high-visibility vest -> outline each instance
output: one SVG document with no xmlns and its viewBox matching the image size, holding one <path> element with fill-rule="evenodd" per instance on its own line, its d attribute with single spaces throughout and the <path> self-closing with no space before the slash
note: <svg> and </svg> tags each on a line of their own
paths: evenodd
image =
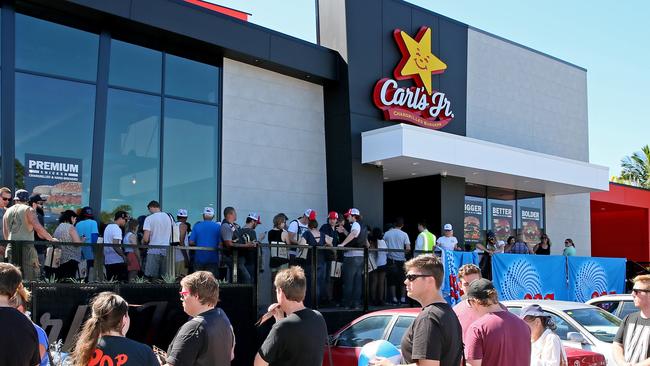
<svg viewBox="0 0 650 366">
<path fill-rule="evenodd" d="M 422 250 L 425 251 L 433 251 L 435 247 L 436 243 L 436 239 L 435 235 L 430 232 L 426 229 L 418 235 L 422 236 L 423 242 L 423 246 Z"/>
</svg>

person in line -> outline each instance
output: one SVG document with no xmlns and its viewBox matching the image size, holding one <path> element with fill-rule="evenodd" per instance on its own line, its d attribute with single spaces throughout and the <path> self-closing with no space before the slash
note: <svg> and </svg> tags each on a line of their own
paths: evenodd
<svg viewBox="0 0 650 366">
<path fill-rule="evenodd" d="M 56 277 L 60 279 L 76 279 L 82 254 L 80 246 L 63 245 L 61 251 L 60 264 L 56 271 Z M 58 220 L 59 224 L 52 235 L 60 242 L 75 243 L 80 243 L 84 242 L 85 238 L 79 236 L 74 225 L 75 225 L 77 218 L 77 214 L 71 210 L 64 210 L 61 214 Z"/>
<path fill-rule="evenodd" d="M 309 220 L 317 220 L 316 213 L 313 209 L 306 209 L 302 216 L 289 222 L 287 229 L 289 236 L 289 245 L 300 245 L 304 232 L 309 230 L 308 226 Z M 304 259 L 300 258 L 301 249 L 293 248 L 289 249 L 290 261 L 290 265 L 299 265 L 304 268 L 305 263 Z"/>
<path fill-rule="evenodd" d="M 566 355 L 563 348 L 561 339 L 553 331 L 557 328 L 550 315 L 544 312 L 542 308 L 536 304 L 532 304 L 522 309 L 520 318 L 524 320 L 531 330 L 531 349 L 530 366 L 560 366 L 567 365 Z"/>
<path fill-rule="evenodd" d="M 479 315 L 479 319 L 473 322 L 467 334 L 466 353 L 467 364 L 474 366 L 511 365 L 529 365 L 531 349 L 530 336 L 530 329 L 525 322 L 501 306 L 498 297 L 498 293 L 490 280 L 482 278 L 474 281 L 469 285 L 467 295 L 468 303 Z"/>
<path fill-rule="evenodd" d="M 364 250 L 348 250 L 344 252 L 344 260 L 342 269 L 343 283 L 343 301 L 347 309 L 359 309 L 361 304 L 362 277 L 364 262 Z M 355 208 L 350 208 L 347 217 L 351 225 L 350 231 L 344 241 L 337 247 L 362 248 L 368 245 L 367 240 L 367 229 L 362 225 L 360 211 Z"/>
<path fill-rule="evenodd" d="M 310 220 L 308 227 L 309 230 L 302 234 L 308 246 L 312 247 L 308 253 L 307 258 L 306 265 L 304 269 L 307 274 L 307 284 L 305 305 L 309 306 L 312 305 L 316 302 L 312 302 L 311 291 L 312 286 L 311 279 L 312 270 L 316 270 L 316 300 L 320 299 L 321 294 L 324 288 L 325 266 L 324 251 L 317 251 L 316 247 L 324 245 L 324 243 L 321 239 L 321 233 L 318 229 L 318 224 L 317 220 Z M 316 268 L 312 269 L 312 250 L 317 252 L 314 254 L 317 255 L 316 264 Z"/>
<path fill-rule="evenodd" d="M 32 322 L 38 336 L 39 348 L 39 354 L 41 358 L 40 366 L 50 366 L 49 351 L 49 341 L 46 332 L 38 325 Z M 24 315 L 31 321 L 29 313 L 27 311 L 26 306 L 30 299 L 31 295 L 29 291 L 23 287 L 20 286 L 15 296 L 11 299 L 10 304 L 17 310 Z"/>
<path fill-rule="evenodd" d="M 575 256 L 576 254 L 576 250 L 575 245 L 572 239 L 568 238 L 564 240 L 564 243 L 565 247 L 563 251 L 563 255 L 566 256 Z"/>
<path fill-rule="evenodd" d="M 176 220 L 174 224 L 178 227 L 179 237 L 179 247 L 189 247 L 189 237 L 191 234 L 191 225 L 187 222 L 188 216 L 188 211 L 185 209 L 178 209 L 176 216 Z M 188 274 L 190 269 L 190 256 L 188 251 L 177 248 L 175 250 L 175 272 L 177 276 L 184 276 Z"/>
<path fill-rule="evenodd" d="M 461 325 L 463 332 L 463 342 L 467 343 L 467 334 L 473 322 L 477 320 L 480 316 L 469 304 L 467 297 L 469 285 L 476 280 L 482 278 L 480 269 L 476 264 L 469 263 L 460 267 L 458 271 L 458 278 L 463 293 L 462 297 L 462 301 L 456 304 L 453 309 L 457 316 Z"/>
<path fill-rule="evenodd" d="M 551 242 L 549 238 L 546 234 L 542 234 L 540 238 L 540 242 L 536 245 L 534 246 L 533 250 L 534 254 L 539 255 L 550 255 L 551 249 Z"/>
<path fill-rule="evenodd" d="M 93 216 L 93 211 L 91 207 L 85 206 L 79 210 L 76 224 L 75 226 L 79 236 L 85 238 L 84 242 L 88 244 L 92 243 L 96 243 L 99 235 L 98 225 Z M 93 268 L 94 268 L 94 258 L 93 247 L 89 246 L 82 246 L 82 260 L 85 260 L 85 266 L 86 268 L 85 279 L 87 283 L 95 279 Z"/>
<path fill-rule="evenodd" d="M 124 252 L 126 255 L 126 260 L 128 275 L 128 281 L 133 282 L 138 276 L 142 267 L 142 262 L 139 249 L 137 248 L 138 244 L 137 239 L 137 233 L 139 226 L 138 219 L 130 218 L 126 224 L 125 234 L 123 239 L 124 247 Z"/>
<path fill-rule="evenodd" d="M 185 313 L 192 317 L 179 329 L 169 346 L 164 364 L 170 366 L 229 366 L 234 357 L 235 337 L 233 329 L 227 316 L 221 308 L 216 307 L 219 301 L 219 285 L 217 279 L 209 271 L 198 271 L 184 277 L 181 281 L 181 288 L 180 297 Z"/>
<path fill-rule="evenodd" d="M 275 282 L 277 303 L 271 305 L 269 309 L 276 321 L 267 337 L 256 354 L 254 366 L 283 365 L 322 366 L 324 352 L 328 334 L 326 324 L 322 315 L 318 312 L 308 308 L 303 303 L 306 290 L 306 279 L 303 269 L 298 265 L 279 271 L 275 278 Z"/>
<path fill-rule="evenodd" d="M 492 271 L 491 267 L 492 260 L 492 256 L 495 252 L 497 248 L 497 240 L 496 235 L 492 231 L 488 231 L 486 237 L 486 244 L 477 243 L 476 246 L 479 249 L 483 251 L 480 261 L 479 266 L 482 272 L 482 277 L 489 279 L 493 278 L 492 277 Z"/>
<path fill-rule="evenodd" d="M 91 309 L 91 316 L 84 324 L 76 342 L 72 355 L 73 365 L 78 366 L 113 364 L 121 364 L 139 366 L 156 366 L 160 365 L 153 352 L 148 346 L 125 337 L 129 329 L 130 321 L 128 311 L 129 305 L 123 298 L 112 292 L 102 292 L 93 298 L 90 303 Z"/>
<path fill-rule="evenodd" d="M 223 212 L 224 216 L 224 219 L 221 224 L 221 239 L 224 250 L 222 261 L 229 267 L 231 282 L 234 282 L 234 258 L 232 254 L 233 248 L 237 249 L 242 248 L 244 249 L 237 254 L 243 254 L 243 250 L 256 246 L 255 244 L 246 242 L 242 237 L 240 227 L 236 222 L 237 218 L 237 211 L 232 207 L 226 207 Z M 237 282 L 247 284 L 252 283 L 252 277 L 245 265 L 245 258 L 238 255 L 237 268 L 238 275 Z"/>
<path fill-rule="evenodd" d="M 444 266 L 438 257 L 432 254 L 425 254 L 414 258 L 405 263 L 406 278 L 405 282 L 408 296 L 421 304 L 423 308 L 404 334 L 401 341 L 401 350 L 403 359 L 408 365 L 429 366 L 437 365 L 450 366 L 460 366 L 463 355 L 462 330 L 459 321 L 454 312 L 441 295 L 440 289 L 443 285 L 444 275 Z M 382 358 L 377 358 L 369 364 L 375 366 L 391 366 L 392 362 Z"/>
<path fill-rule="evenodd" d="M 443 236 L 437 239 L 436 243 L 438 247 L 447 250 L 461 250 L 460 246 L 459 246 L 457 238 L 453 234 L 453 228 L 451 224 L 448 223 L 443 226 Z"/>
<path fill-rule="evenodd" d="M 3 217 L 7 209 L 7 207 L 12 197 L 12 193 L 10 189 L 6 187 L 1 187 L 0 190 L 0 239 L 5 239 L 4 234 L 2 228 L 3 221 Z M 1 243 L 0 244 L 0 262 L 5 262 L 5 255 L 6 245 Z"/>
<path fill-rule="evenodd" d="M 283 212 L 278 214 L 273 217 L 273 228 L 268 233 L 268 238 L 269 244 L 289 244 L 290 238 L 289 234 L 285 229 L 287 217 Z M 289 260 L 288 251 L 282 250 L 286 248 L 271 248 L 270 252 L 271 252 L 269 263 L 272 273 L 276 273 L 281 269 L 288 268 L 287 264 Z"/>
<path fill-rule="evenodd" d="M 386 298 L 385 290 L 386 284 L 386 272 L 387 252 L 383 250 L 387 249 L 387 245 L 383 239 L 383 231 L 379 228 L 373 228 L 368 238 L 370 248 L 379 250 L 370 252 L 370 255 L 373 256 L 376 266 L 375 270 L 370 273 L 370 303 L 377 306 L 384 306 Z"/>
<path fill-rule="evenodd" d="M 109 280 L 125 281 L 128 279 L 127 258 L 121 246 L 105 246 L 103 251 L 106 273 L 106 278 Z M 127 212 L 120 210 L 115 213 L 113 222 L 107 225 L 104 231 L 104 244 L 122 244 L 122 230 L 129 218 L 129 216 Z"/>
<path fill-rule="evenodd" d="M 634 285 L 632 292 L 634 304 L 640 311 L 628 314 L 623 320 L 615 336 L 612 348 L 612 353 L 615 361 L 618 366 L 646 366 L 650 365 L 650 274 L 636 276 L 633 280 Z"/>
<path fill-rule="evenodd" d="M 406 304 L 405 294 L 403 282 L 404 280 L 404 274 L 403 267 L 406 259 L 404 254 L 412 249 L 408 235 L 402 229 L 404 225 L 404 218 L 398 217 L 395 222 L 394 226 L 384 234 L 384 239 L 389 249 L 396 249 L 400 251 L 392 251 L 387 253 L 387 276 L 389 288 L 389 294 L 392 300 L 391 302 L 393 305 Z"/>
<path fill-rule="evenodd" d="M 520 233 L 517 237 L 516 241 L 509 247 L 506 244 L 505 252 L 512 254 L 534 254 L 532 250 L 529 245 L 525 242 L 523 233 Z M 507 242 L 510 243 L 510 239 L 515 237 L 510 237 Z"/>
<path fill-rule="evenodd" d="M 22 275 L 19 269 L 10 263 L 0 263 L 0 330 L 0 365 L 7 366 L 32 366 L 39 365 L 41 360 L 39 349 L 39 341 L 37 332 L 31 321 L 12 306 L 11 299 L 18 295 L 18 291 L 23 291 Z"/>
<path fill-rule="evenodd" d="M 164 212 L 162 212 L 160 204 L 154 200 L 148 203 L 147 208 L 151 214 L 145 218 L 143 226 L 144 231 L 142 241 L 143 244 L 160 246 L 169 246 L 172 238 L 174 221 L 171 215 Z M 166 265 L 166 258 L 167 252 L 166 248 L 148 248 L 147 253 L 145 267 L 145 276 L 154 279 L 160 278 L 167 272 Z"/>
<path fill-rule="evenodd" d="M 420 220 L 417 225 L 418 231 L 419 233 L 416 239 L 415 246 L 414 251 L 415 249 L 414 255 L 416 256 L 425 252 L 433 252 L 436 245 L 436 236 L 428 230 L 428 226 L 425 220 Z"/>
<path fill-rule="evenodd" d="M 257 245 L 265 239 L 266 233 L 262 233 L 258 240 L 256 229 L 258 225 L 261 225 L 261 218 L 259 214 L 255 212 L 249 212 L 244 225 L 241 229 L 241 233 L 244 243 L 249 244 L 247 248 L 244 248 L 239 251 L 239 259 L 244 261 L 243 264 L 254 282 L 256 280 L 257 268 Z"/>
<path fill-rule="evenodd" d="M 219 245 L 221 241 L 221 224 L 213 220 L 215 215 L 214 208 L 210 207 L 204 207 L 203 214 L 203 221 L 198 222 L 194 225 L 194 229 L 189 236 L 189 245 L 199 247 L 210 248 L 214 250 L 196 250 L 194 256 L 194 271 L 210 271 L 215 277 L 219 278 L 219 259 L 220 261 Z"/>
<path fill-rule="evenodd" d="M 331 273 L 332 262 L 336 260 L 337 252 L 333 250 L 325 250 L 318 254 L 324 256 L 325 264 L 324 285 L 326 290 L 321 291 L 321 301 L 325 304 L 331 304 L 333 300 L 333 284 L 334 282 L 330 275 Z M 323 224 L 320 229 L 321 245 L 329 247 L 335 247 L 339 244 L 337 228 L 337 222 L 339 218 L 339 215 L 335 210 L 328 213 L 327 223 Z"/>
<path fill-rule="evenodd" d="M 7 240 L 26 241 L 33 241 L 35 232 L 46 241 L 57 241 L 39 222 L 36 211 L 28 205 L 29 197 L 29 192 L 21 189 L 16 191 L 14 199 L 15 204 L 7 210 L 3 218 L 3 230 L 4 236 Z M 37 252 L 33 244 L 20 244 L 17 249 L 22 248 L 23 252 L 21 267 L 26 281 L 30 281 L 37 280 L 40 276 L 40 264 Z M 13 245 L 9 244 L 6 249 L 8 262 L 13 262 Z"/>
<path fill-rule="evenodd" d="M 33 208 L 36 213 L 39 223 L 45 228 L 45 218 L 44 205 L 47 199 L 39 194 L 32 194 L 29 198 L 28 205 Z M 42 265 L 45 263 L 45 259 L 47 247 L 43 245 L 36 245 L 37 256 L 40 264 Z M 45 237 L 41 237 L 37 232 L 34 232 L 34 241 L 44 241 L 47 239 Z"/>
</svg>

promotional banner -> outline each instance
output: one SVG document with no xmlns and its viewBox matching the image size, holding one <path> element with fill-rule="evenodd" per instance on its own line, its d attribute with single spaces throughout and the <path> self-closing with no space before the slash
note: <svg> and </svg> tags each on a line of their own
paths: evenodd
<svg viewBox="0 0 650 366">
<path fill-rule="evenodd" d="M 522 229 L 523 234 L 525 242 L 530 244 L 539 242 L 541 233 L 541 210 L 537 208 L 520 207 L 520 213 Z"/>
<path fill-rule="evenodd" d="M 50 212 L 55 216 L 66 210 L 70 209 L 74 210 L 82 205 L 82 159 L 68 158 L 31 154 L 25 154 L 25 189 L 32 194 L 39 194 L 43 196 L 47 196 L 47 200 L 44 205 L 44 210 L 47 217 Z"/>
<path fill-rule="evenodd" d="M 464 235 L 465 243 L 478 243 L 481 239 L 481 233 L 483 229 L 484 200 L 478 200 L 471 197 L 465 197 L 464 212 Z"/>
<path fill-rule="evenodd" d="M 585 302 L 592 298 L 608 294 L 618 293 L 619 294 L 625 293 L 626 263 L 626 258 L 576 257 L 571 255 L 568 259 L 568 270 L 569 286 L 568 293 L 570 301 Z"/>
<path fill-rule="evenodd" d="M 516 254 L 497 254 L 492 256 L 492 268 L 493 282 L 499 294 L 500 300 L 544 299 L 565 300 L 569 299 L 566 283 L 567 274 L 566 269 L 566 256 L 540 256 Z"/>
<path fill-rule="evenodd" d="M 514 209 L 512 204 L 492 204 L 490 210 L 491 208 L 491 224 L 492 230 L 495 234 L 498 240 L 507 241 L 507 238 L 511 235 L 513 226 L 513 213 Z"/>
<path fill-rule="evenodd" d="M 441 257 L 445 271 L 444 281 L 441 290 L 446 300 L 452 305 L 460 302 L 461 292 L 460 286 L 458 282 L 458 270 L 465 264 L 471 263 L 478 265 L 479 261 L 478 254 L 475 252 L 450 251 L 442 249 L 442 253 Z"/>
</svg>

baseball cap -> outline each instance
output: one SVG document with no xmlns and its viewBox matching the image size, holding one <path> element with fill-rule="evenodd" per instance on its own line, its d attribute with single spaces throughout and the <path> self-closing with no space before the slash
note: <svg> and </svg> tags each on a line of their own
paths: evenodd
<svg viewBox="0 0 650 366">
<path fill-rule="evenodd" d="M 250 212 L 247 217 L 256 221 L 257 221 L 257 224 L 261 224 L 260 216 L 259 214 L 254 212 Z"/>
<path fill-rule="evenodd" d="M 328 215 L 328 219 L 338 219 L 339 217 L 338 213 L 334 211 L 330 211 Z"/>
<path fill-rule="evenodd" d="M 360 215 L 360 211 L 358 209 L 354 208 L 350 208 L 346 213 L 345 215 L 346 217 L 352 215 Z"/>
<path fill-rule="evenodd" d="M 129 216 L 127 212 L 120 210 L 116 212 L 115 211 L 114 220 L 118 220 L 118 219 L 122 218 L 126 220 L 128 220 Z"/>
<path fill-rule="evenodd" d="M 185 209 L 179 209 L 177 212 L 177 217 L 188 217 L 188 211 Z"/>
<path fill-rule="evenodd" d="M 17 201 L 25 202 L 29 201 L 30 196 L 28 191 L 23 189 L 20 189 L 15 192 L 14 200 L 19 200 Z"/>
<path fill-rule="evenodd" d="M 526 317 L 526 316 L 539 317 L 549 317 L 549 314 L 545 313 L 542 309 L 538 304 L 533 304 L 523 308 L 520 314 L 520 318 L 522 319 Z"/>
<path fill-rule="evenodd" d="M 312 209 L 307 209 L 306 211 L 305 209 L 304 216 L 308 218 L 310 219 L 308 220 L 315 220 L 316 218 L 316 211 Z"/>
<path fill-rule="evenodd" d="M 93 211 L 91 207 L 87 206 L 86 206 L 82 208 L 81 207 L 79 214 L 79 215 L 84 217 L 88 217 L 92 218 L 93 216 Z"/>
<path fill-rule="evenodd" d="M 450 224 L 446 224 L 443 226 L 443 230 L 446 231 L 452 231 L 453 229 L 452 225 Z"/>
<path fill-rule="evenodd" d="M 474 281 L 469 285 L 467 293 L 467 297 L 469 298 L 482 299 L 486 299 L 490 297 L 488 291 L 495 289 L 493 285 L 492 281 L 482 278 Z"/>
<path fill-rule="evenodd" d="M 215 208 L 207 206 L 209 207 L 204 207 L 203 214 L 206 215 L 210 216 L 214 216 L 214 209 Z"/>
<path fill-rule="evenodd" d="M 29 203 L 32 203 L 42 201 L 46 201 L 47 199 L 39 194 L 35 194 L 29 197 Z"/>
</svg>

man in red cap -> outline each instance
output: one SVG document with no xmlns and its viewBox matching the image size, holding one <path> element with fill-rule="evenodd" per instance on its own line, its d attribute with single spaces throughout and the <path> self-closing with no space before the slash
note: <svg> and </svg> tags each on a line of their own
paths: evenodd
<svg viewBox="0 0 650 366">
<path fill-rule="evenodd" d="M 336 262 L 336 252 L 328 250 L 318 253 L 324 257 L 325 263 L 325 270 L 321 279 L 319 276 L 319 286 L 322 285 L 326 290 L 321 292 L 321 300 L 326 303 L 331 303 L 333 300 L 333 282 L 330 275 L 331 271 L 332 262 Z M 334 211 L 328 212 L 328 221 L 320 227 L 319 232 L 320 230 L 321 235 L 320 239 L 323 246 L 337 246 L 339 243 L 338 237 L 339 237 L 336 227 L 340 215 Z"/>
</svg>

